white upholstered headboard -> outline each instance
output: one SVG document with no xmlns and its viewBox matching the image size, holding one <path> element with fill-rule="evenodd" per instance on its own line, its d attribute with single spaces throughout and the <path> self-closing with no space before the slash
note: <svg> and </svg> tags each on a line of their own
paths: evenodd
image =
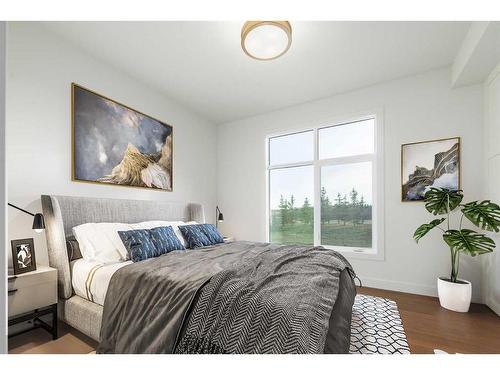
<svg viewBox="0 0 500 375">
<path fill-rule="evenodd" d="M 190 203 L 155 201 L 112 199 L 45 195 L 41 195 L 42 207 L 46 225 L 46 233 L 49 261 L 50 266 L 58 269 L 58 280 L 59 298 L 70 298 L 72 294 L 71 276 L 66 245 L 66 239 L 72 235 L 71 229 L 75 226 L 90 222 L 112 222 L 133 223 L 153 220 L 176 221 L 196 221 L 200 223 L 206 222 L 202 204 Z"/>
</svg>

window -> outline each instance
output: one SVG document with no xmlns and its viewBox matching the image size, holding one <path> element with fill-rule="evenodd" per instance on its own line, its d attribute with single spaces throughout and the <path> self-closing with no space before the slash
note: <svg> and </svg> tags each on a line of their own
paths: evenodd
<svg viewBox="0 0 500 375">
<path fill-rule="evenodd" d="M 375 115 L 355 121 L 327 125 L 297 133 L 268 137 L 268 215 L 269 222 L 268 233 L 270 242 L 285 243 L 314 244 L 346 252 L 353 252 L 369 256 L 381 257 L 382 215 L 378 214 L 378 206 L 382 200 L 382 189 L 377 189 L 377 177 L 381 172 L 380 154 L 381 134 Z"/>
<path fill-rule="evenodd" d="M 321 244 L 335 246 L 372 248 L 372 227 L 371 223 L 372 217 L 372 166 L 370 162 L 360 162 L 362 163 L 337 164 L 321 167 Z"/>
<path fill-rule="evenodd" d="M 269 174 L 270 188 L 271 213 L 270 222 L 270 242 L 287 243 L 314 244 L 313 209 L 313 202 L 312 197 L 314 196 L 313 185 L 314 175 L 312 165 L 272 169 Z"/>
<path fill-rule="evenodd" d="M 311 162 L 314 157 L 314 131 L 308 131 L 284 136 L 270 138 L 269 143 L 269 153 L 270 165 L 280 165 L 307 161 Z M 293 149 L 293 152 L 288 151 Z"/>
</svg>

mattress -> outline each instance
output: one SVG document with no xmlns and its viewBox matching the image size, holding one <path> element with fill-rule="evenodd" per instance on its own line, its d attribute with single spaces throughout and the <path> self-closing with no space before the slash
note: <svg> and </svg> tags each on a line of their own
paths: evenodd
<svg viewBox="0 0 500 375">
<path fill-rule="evenodd" d="M 106 264 L 84 260 L 85 259 L 79 259 L 74 261 L 70 262 L 72 277 L 72 286 L 75 294 L 83 298 L 100 305 L 104 305 L 106 295 L 111 278 L 116 271 L 121 268 L 132 263 L 132 261 L 125 261 L 116 263 Z"/>
</svg>

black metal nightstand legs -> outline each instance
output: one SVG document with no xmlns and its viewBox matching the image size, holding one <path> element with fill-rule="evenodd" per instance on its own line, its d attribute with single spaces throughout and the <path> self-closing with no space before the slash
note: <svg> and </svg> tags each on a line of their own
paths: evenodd
<svg viewBox="0 0 500 375">
<path fill-rule="evenodd" d="M 58 313 L 57 304 L 53 304 L 52 307 L 52 334 L 53 340 L 56 340 L 58 337 Z"/>
<path fill-rule="evenodd" d="M 53 341 L 58 338 L 58 321 L 57 304 L 55 304 L 43 309 L 36 309 L 32 312 L 9 320 L 8 325 L 9 327 L 23 322 L 32 321 L 32 326 L 28 328 L 13 334 L 8 335 L 9 338 L 31 331 L 35 329 L 42 328 L 48 332 L 52 334 Z M 50 325 L 41 320 L 40 317 L 48 314 L 52 314 L 52 325 Z"/>
</svg>

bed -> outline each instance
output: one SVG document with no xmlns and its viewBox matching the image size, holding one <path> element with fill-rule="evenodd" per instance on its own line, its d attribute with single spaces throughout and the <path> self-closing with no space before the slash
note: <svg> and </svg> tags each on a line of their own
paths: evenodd
<svg viewBox="0 0 500 375">
<path fill-rule="evenodd" d="M 190 251 L 178 251 L 142 262 L 107 265 L 92 264 L 82 259 L 70 262 L 66 246 L 66 240 L 75 226 L 90 222 L 113 222 L 134 223 L 151 220 L 205 222 L 203 206 L 193 203 L 108 199 L 43 195 L 42 200 L 50 265 L 58 269 L 59 315 L 62 320 L 98 342 L 100 353 L 289 353 L 348 353 L 351 317 L 355 294 L 352 268 L 344 258 L 337 253 L 320 248 L 297 246 L 286 247 L 277 245 L 238 241 Z M 276 284 L 276 280 L 285 280 L 282 275 L 302 274 L 288 280 L 300 280 L 297 286 L 292 282 Z M 229 327 L 246 333 L 236 340 L 230 338 Z M 277 314 L 277 318 L 285 327 L 274 327 L 272 321 Z M 174 292 L 157 293 L 152 298 L 151 290 L 162 290 Z M 326 269 L 322 272 L 307 268 L 312 265 Z M 268 288 L 252 289 L 256 284 L 269 286 Z M 246 299 L 245 311 L 241 304 L 243 293 Z M 254 340 L 267 345 L 253 345 Z M 277 269 L 284 271 L 277 277 Z M 92 284 L 87 283 L 92 274 Z M 156 320 L 152 325 L 152 315 Z"/>
</svg>

